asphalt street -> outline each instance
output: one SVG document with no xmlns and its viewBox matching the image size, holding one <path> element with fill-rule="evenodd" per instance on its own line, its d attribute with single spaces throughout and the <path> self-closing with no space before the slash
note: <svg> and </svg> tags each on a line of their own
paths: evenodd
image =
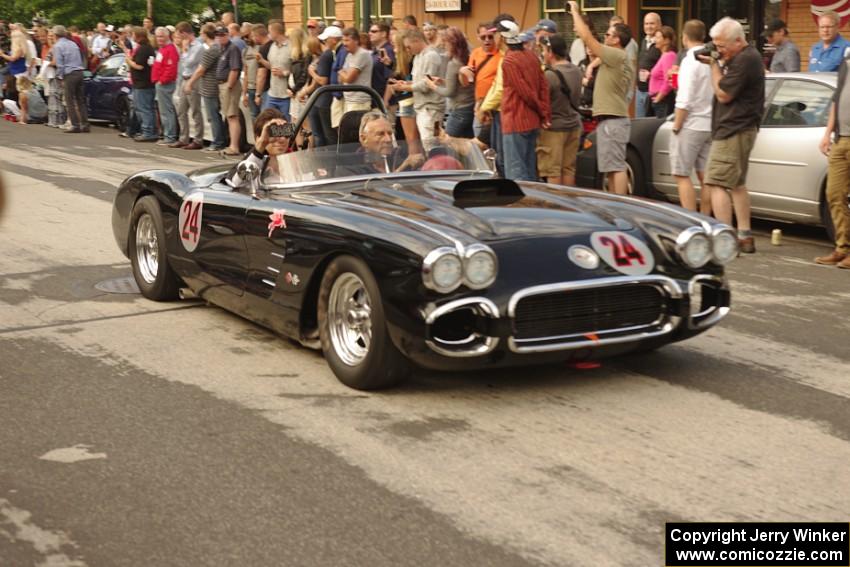
<svg viewBox="0 0 850 567">
<path fill-rule="evenodd" d="M 0 163 L 6 188 L 6 209 L 0 218 L 0 566 L 379 566 L 662 565 L 665 521 L 847 521 L 850 508 L 850 366 L 845 362 L 850 325 L 850 273 L 810 262 L 831 248 L 823 230 L 758 222 L 757 252 L 730 265 L 734 311 L 720 326 L 697 338 L 648 354 L 605 361 L 600 368 L 581 370 L 566 365 L 453 374 L 419 371 L 404 386 L 382 394 L 351 391 L 337 382 L 321 356 L 202 301 L 152 303 L 134 293 L 108 293 L 94 286 L 131 275 L 129 261 L 118 251 L 111 234 L 111 199 L 124 176 L 144 168 L 190 169 L 223 161 L 214 155 L 135 143 L 100 125 L 89 135 L 71 135 L 38 125 L 0 124 Z M 775 226 L 785 230 L 782 246 L 770 246 L 768 234 Z"/>
</svg>

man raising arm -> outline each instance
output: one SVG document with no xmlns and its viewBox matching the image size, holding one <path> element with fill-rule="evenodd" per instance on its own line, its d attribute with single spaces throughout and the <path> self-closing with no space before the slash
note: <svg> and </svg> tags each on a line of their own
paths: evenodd
<svg viewBox="0 0 850 567">
<path fill-rule="evenodd" d="M 633 68 L 625 50 L 631 39 L 631 33 L 628 27 L 623 24 L 615 24 L 609 27 L 605 35 L 604 45 L 598 42 L 583 19 L 578 5 L 574 0 L 570 0 L 569 4 L 576 34 L 581 38 L 591 55 L 600 59 L 600 66 L 595 87 L 592 113 L 599 123 L 597 131 L 597 158 L 598 170 L 606 175 L 609 189 L 618 194 L 624 195 L 628 194 L 628 179 L 626 159 L 627 146 L 630 136 L 630 123 L 628 111 L 629 90 L 633 88 L 634 80 Z"/>
</svg>

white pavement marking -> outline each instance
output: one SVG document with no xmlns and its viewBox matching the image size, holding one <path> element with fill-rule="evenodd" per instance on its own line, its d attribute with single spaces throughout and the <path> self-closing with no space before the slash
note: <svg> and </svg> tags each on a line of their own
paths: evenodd
<svg viewBox="0 0 850 567">
<path fill-rule="evenodd" d="M 659 564 L 664 520 L 841 521 L 850 505 L 846 466 L 850 459 L 850 445 L 816 423 L 747 409 L 729 400 L 640 375 L 604 368 L 582 374 L 560 367 L 493 372 L 493 389 L 483 383 L 483 375 L 419 374 L 412 386 L 383 394 L 359 394 L 339 385 L 320 356 L 267 335 L 255 326 L 218 309 L 196 309 L 121 320 L 91 321 L 71 335 L 56 329 L 6 334 L 50 340 L 72 352 L 133 366 L 163 379 L 192 385 L 286 426 L 287 433 L 327 448 L 396 493 L 411 496 L 451 518 L 464 531 L 544 561 L 564 565 L 622 565 L 626 549 L 633 565 Z M 26 185 L 13 183 L 11 201 L 28 205 L 7 215 L 17 229 L 0 238 L 0 262 L 15 265 L 20 261 L 32 271 L 61 257 L 82 265 L 112 264 L 120 257 L 108 235 L 109 204 L 41 183 L 38 198 L 28 196 Z M 847 396 L 846 368 L 810 351 L 736 333 L 724 340 L 721 333 L 705 336 L 712 356 L 768 367 L 781 377 Z M 146 302 L 126 304 L 80 302 L 64 306 L 67 315 L 115 314 L 145 310 Z M 48 212 L 47 202 L 74 211 L 75 231 L 51 223 L 34 230 L 19 215 L 38 217 Z M 0 311 L 7 329 L 31 323 L 40 299 Z M 37 315 L 43 320 L 55 316 L 48 312 Z M 804 371 L 815 367 L 817 377 Z"/>
<path fill-rule="evenodd" d="M 30 544 L 41 557 L 41 561 L 35 565 L 39 567 L 87 567 L 85 562 L 70 557 L 64 552 L 73 550 L 77 546 L 64 532 L 47 530 L 36 525 L 31 521 L 31 513 L 13 506 L 9 501 L 0 498 L 0 536 L 4 537 L 13 543 L 20 542 Z"/>
<path fill-rule="evenodd" d="M 91 445 L 78 444 L 71 447 L 62 448 L 51 450 L 38 458 L 42 460 L 51 461 L 69 464 L 87 460 L 100 459 L 107 459 L 107 453 L 93 453 L 89 451 Z"/>
<path fill-rule="evenodd" d="M 723 360 L 745 365 L 755 369 L 768 369 L 777 376 L 781 377 L 850 399 L 850 366 L 847 361 L 821 354 L 816 354 L 806 349 L 785 343 L 764 340 L 752 335 L 735 331 L 727 327 L 713 328 L 702 335 L 695 341 L 678 343 L 676 347 L 702 354 L 709 353 L 722 353 Z"/>
<path fill-rule="evenodd" d="M 23 144 L 3 147 L 2 161 L 39 169 L 55 175 L 100 181 L 116 186 L 132 172 L 151 168 L 152 160 L 150 155 L 117 147 L 107 147 L 94 154 L 71 155 L 66 146 L 43 146 Z M 183 171 L 205 166 L 205 164 L 164 154 L 156 155 L 156 164 L 158 168 L 172 169 Z M 215 165 L 214 161 L 206 165 Z"/>
</svg>

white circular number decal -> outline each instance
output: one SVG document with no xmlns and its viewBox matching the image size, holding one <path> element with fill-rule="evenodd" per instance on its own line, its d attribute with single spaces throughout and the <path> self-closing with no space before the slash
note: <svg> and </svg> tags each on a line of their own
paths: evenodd
<svg viewBox="0 0 850 567">
<path fill-rule="evenodd" d="M 650 249 L 643 241 L 622 232 L 611 231 L 609 232 L 596 232 L 591 235 L 591 243 L 593 248 L 605 262 L 616 270 L 627 275 L 647 275 L 654 269 L 654 258 Z"/>
<path fill-rule="evenodd" d="M 203 211 L 203 192 L 197 192 L 190 195 L 183 201 L 179 212 L 178 225 L 180 239 L 185 249 L 189 252 L 193 252 L 199 243 Z"/>
</svg>

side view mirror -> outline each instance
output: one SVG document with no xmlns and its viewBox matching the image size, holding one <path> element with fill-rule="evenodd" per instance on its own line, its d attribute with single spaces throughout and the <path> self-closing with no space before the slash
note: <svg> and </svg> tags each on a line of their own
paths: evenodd
<svg viewBox="0 0 850 567">
<path fill-rule="evenodd" d="M 247 181 L 250 185 L 251 193 L 252 198 L 258 198 L 258 192 L 260 183 L 261 169 L 256 163 L 246 160 L 242 160 L 237 166 L 237 174 L 243 182 Z"/>
<path fill-rule="evenodd" d="M 493 148 L 489 148 L 482 153 L 484 157 L 487 161 L 491 171 L 495 173 L 497 172 L 496 162 L 497 154 Z"/>
</svg>

